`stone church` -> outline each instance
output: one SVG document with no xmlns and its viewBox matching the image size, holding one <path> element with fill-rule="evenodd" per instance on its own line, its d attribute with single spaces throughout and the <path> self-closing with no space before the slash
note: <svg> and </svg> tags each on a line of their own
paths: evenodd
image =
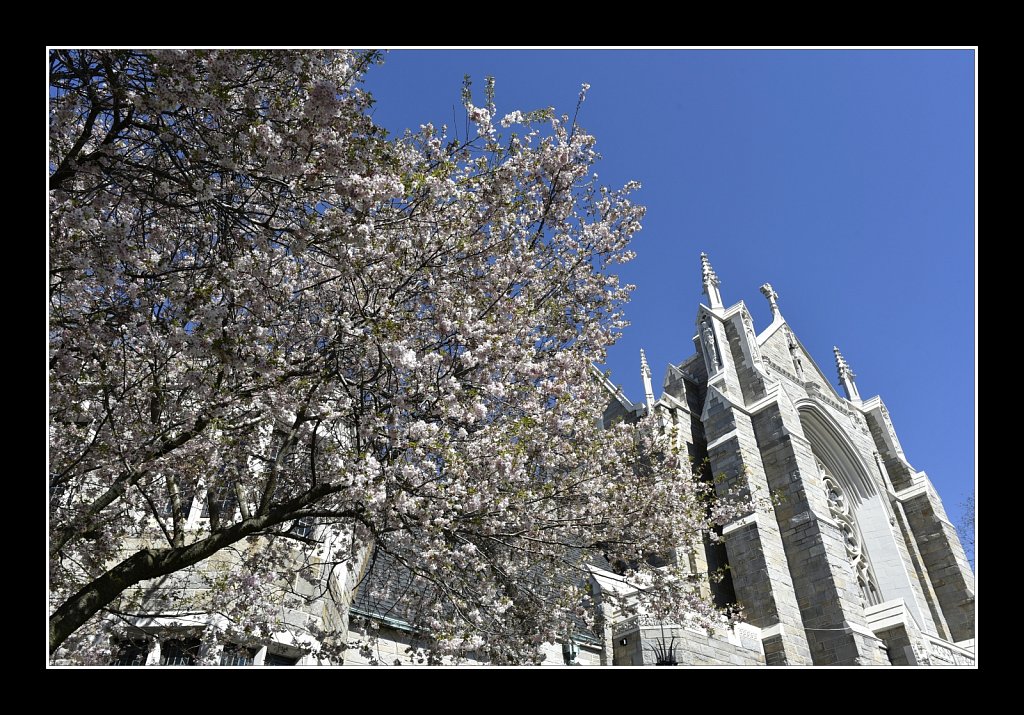
<svg viewBox="0 0 1024 715">
<path fill-rule="evenodd" d="M 696 312 L 693 356 L 667 367 L 660 398 L 655 396 L 649 365 L 641 352 L 644 403 L 634 404 L 618 390 L 603 417 L 607 421 L 651 415 L 676 429 L 683 448 L 695 462 L 706 458 L 721 490 L 744 485 L 754 494 L 773 494 L 774 513 L 759 510 L 723 528 L 724 548 L 707 547 L 695 557 L 697 571 L 728 565 L 728 577 L 714 596 L 742 604 L 749 630 L 728 641 L 675 632 L 678 663 L 797 665 L 945 665 L 974 663 L 974 577 L 959 540 L 927 475 L 911 466 L 881 397 L 861 398 L 851 369 L 838 348 L 834 348 L 840 395 L 809 355 L 782 315 L 771 284 L 761 286 L 774 320 L 758 332 L 744 302 L 725 307 L 718 278 L 705 253 L 701 255 L 703 291 L 707 299 Z M 653 664 L 665 650 L 663 628 L 628 621 L 612 625 L 613 664 Z"/>
<path fill-rule="evenodd" d="M 677 550 L 697 579 L 713 570 L 727 573 L 721 582 L 701 581 L 718 605 L 742 605 L 745 622 L 710 633 L 699 628 L 660 623 L 613 607 L 631 596 L 608 562 L 589 564 L 591 590 L 601 626 L 576 632 L 572 641 L 546 647 L 542 664 L 617 665 L 974 665 L 974 577 L 959 540 L 927 475 L 911 466 L 881 397 L 861 398 L 852 369 L 836 347 L 835 358 L 840 395 L 782 317 L 776 293 L 768 283 L 760 288 L 771 306 L 772 322 L 758 332 L 744 302 L 725 307 L 718 278 L 706 255 L 700 256 L 705 303 L 696 309 L 693 355 L 666 368 L 660 396 L 655 395 L 650 367 L 641 352 L 644 400 L 635 404 L 602 376 L 610 396 L 602 421 L 654 419 L 679 439 L 678 447 L 696 463 L 707 463 L 720 491 L 740 486 L 754 496 L 770 496 L 770 505 L 722 527 L 722 540 Z M 227 644 L 204 660 L 229 665 L 334 665 L 411 663 L 410 650 L 423 645 L 398 603 L 373 594 L 401 591 L 402 570 L 382 559 L 370 558 L 351 570 L 336 574 L 302 612 L 286 613 L 284 621 L 300 629 L 312 619 L 349 646 L 338 661 L 314 657 L 316 639 L 290 635 L 255 649 Z M 139 619 L 130 635 L 111 643 L 113 665 L 200 664 L 199 640 L 181 630 L 184 625 L 200 631 L 204 622 L 158 617 Z M 374 639 L 360 639 L 362 629 L 373 630 Z M 204 515 L 194 507 L 193 521 Z"/>
<path fill-rule="evenodd" d="M 701 275 L 707 302 L 696 311 L 692 356 L 667 367 L 660 397 L 654 394 L 651 369 L 641 351 L 644 402 L 634 403 L 605 379 L 611 398 L 602 418 L 607 425 L 617 420 L 656 419 L 676 432 L 681 447 L 695 464 L 707 460 L 720 491 L 743 486 L 753 495 L 772 495 L 772 509 L 760 509 L 722 528 L 722 542 L 686 554 L 695 575 L 724 568 L 726 579 L 705 585 L 719 604 L 739 603 L 747 622 L 710 634 L 700 629 L 666 625 L 605 609 L 603 632 L 584 633 L 548 654 L 550 664 L 613 665 L 974 665 L 974 577 L 961 544 L 927 475 L 911 466 L 881 397 L 861 398 L 853 372 L 838 348 L 834 348 L 839 394 L 785 321 L 770 283 L 760 287 L 771 308 L 772 323 L 758 332 L 744 302 L 725 307 L 719 280 L 705 253 L 701 255 Z M 401 620 L 382 616 L 386 609 L 366 596 L 357 591 L 350 614 L 375 622 L 379 635 L 375 653 L 346 655 L 346 663 L 401 661 L 410 642 Z M 621 581 L 595 563 L 590 569 L 599 607 L 601 594 L 613 589 L 623 597 Z M 388 579 L 383 568 L 374 568 L 367 579 Z"/>
</svg>

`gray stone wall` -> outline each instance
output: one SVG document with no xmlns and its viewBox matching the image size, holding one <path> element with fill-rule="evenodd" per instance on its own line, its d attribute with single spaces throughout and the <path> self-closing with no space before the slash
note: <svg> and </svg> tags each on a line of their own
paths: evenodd
<svg viewBox="0 0 1024 715">
<path fill-rule="evenodd" d="M 621 421 L 631 421 L 634 417 L 633 413 L 629 412 L 621 402 L 613 399 L 609 403 L 602 415 L 602 423 L 606 427 Z"/>
<path fill-rule="evenodd" d="M 946 517 L 940 501 L 928 483 L 924 489 L 918 489 L 916 496 L 901 498 L 908 524 L 914 535 L 917 547 L 945 620 L 951 639 L 956 642 L 974 638 L 974 575 L 968 563 L 955 529 Z"/>
<path fill-rule="evenodd" d="M 892 665 L 900 666 L 915 665 L 908 657 L 908 653 L 912 652 L 913 640 L 905 625 L 901 625 L 876 631 L 876 635 L 882 639 L 885 644 L 889 660 Z"/>
<path fill-rule="evenodd" d="M 749 405 L 765 396 L 765 383 L 761 375 L 754 367 L 749 346 L 742 344 L 747 341 L 742 323 L 741 312 L 736 312 L 730 320 L 726 321 L 726 328 L 732 360 L 735 366 L 738 381 L 744 403 Z"/>
<path fill-rule="evenodd" d="M 675 626 L 643 626 L 629 631 L 617 632 L 614 648 L 613 664 L 620 666 L 653 666 L 670 653 L 673 660 L 680 666 L 709 666 L 732 665 L 748 666 L 765 665 L 765 657 L 757 640 L 737 638 L 738 643 L 731 642 L 717 634 L 709 635 L 703 632 Z"/>
<path fill-rule="evenodd" d="M 899 543 L 902 548 L 901 554 L 911 566 L 915 591 L 920 603 L 926 604 L 930 618 L 931 631 L 927 623 L 923 625 L 926 631 L 948 640 L 951 636 L 926 568 L 919 552 L 912 533 L 909 528 L 906 515 L 902 505 L 898 500 L 894 500 L 893 508 L 897 525 L 900 531 L 901 538 Z"/>
<path fill-rule="evenodd" d="M 831 665 L 884 664 L 876 640 L 865 635 L 870 632 L 863 618 L 859 590 L 853 569 L 847 557 L 842 534 L 830 516 L 824 490 L 810 445 L 803 435 L 799 417 L 791 403 L 781 402 L 771 405 L 757 414 L 754 424 L 768 480 L 775 502 L 775 510 L 814 664 Z"/>
<path fill-rule="evenodd" d="M 739 523 L 727 526 L 723 532 L 735 592 L 750 623 L 762 629 L 773 629 L 764 645 L 767 664 L 810 664 L 811 659 L 778 522 L 764 513 L 754 512 Z M 756 499 L 769 499 L 770 491 L 750 417 L 732 405 L 716 392 L 709 391 L 704 413 L 704 424 L 709 446 L 708 455 L 717 490 L 723 494 L 734 486 L 742 488 Z"/>
<path fill-rule="evenodd" d="M 891 449 L 885 436 L 888 428 L 877 412 L 869 412 L 865 417 L 876 448 L 882 458 L 885 467 L 894 489 L 898 492 L 911 487 L 914 482 L 914 471 L 904 458 L 895 451 Z"/>
<path fill-rule="evenodd" d="M 776 364 L 788 369 L 789 373 L 794 371 L 785 333 L 781 327 L 773 331 L 760 346 L 762 356 L 766 357 Z"/>
</svg>

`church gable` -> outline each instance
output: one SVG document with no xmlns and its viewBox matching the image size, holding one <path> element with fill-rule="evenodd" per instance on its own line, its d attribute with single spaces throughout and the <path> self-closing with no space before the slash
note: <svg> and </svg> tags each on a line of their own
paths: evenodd
<svg viewBox="0 0 1024 715">
<path fill-rule="evenodd" d="M 806 380 L 816 382 L 822 387 L 827 387 L 833 398 L 840 399 L 840 396 L 831 380 L 825 374 L 818 364 L 813 359 L 805 348 L 797 341 L 797 349 L 804 372 Z"/>
<path fill-rule="evenodd" d="M 656 413 L 664 425 L 687 430 L 687 454 L 706 456 L 720 494 L 735 489 L 774 496 L 770 511 L 742 518 L 722 528 L 721 552 L 693 553 L 694 564 L 727 566 L 726 586 L 759 633 L 766 664 L 877 665 L 972 664 L 973 624 L 973 574 L 962 562 L 960 544 L 921 514 L 942 509 L 937 496 L 922 472 L 911 474 L 914 486 L 894 495 L 885 455 L 880 455 L 872 420 L 882 413 L 877 399 L 861 400 L 850 365 L 834 346 L 836 372 L 831 379 L 803 346 L 781 314 L 775 290 L 767 283 L 760 287 L 772 310 L 772 323 L 756 336 L 748 310 L 742 302 L 726 309 L 720 282 L 705 253 L 700 256 L 706 303 L 698 307 L 694 343 L 697 352 L 678 365 L 669 365 Z M 693 426 L 684 424 L 682 396 L 700 396 L 701 409 L 692 411 Z M 644 635 L 617 624 L 614 631 L 624 644 Z M 886 419 L 884 437 L 898 445 L 891 423 Z"/>
<path fill-rule="evenodd" d="M 763 342 L 759 341 L 762 355 L 768 362 L 770 368 L 780 369 L 795 376 L 795 369 L 789 347 L 789 341 L 783 328 L 787 327 L 783 324 L 774 329 Z"/>
<path fill-rule="evenodd" d="M 789 325 L 783 322 L 774 326 L 769 334 L 760 341 L 760 350 L 770 369 L 774 369 L 790 380 L 801 385 L 810 382 L 816 383 L 832 400 L 839 400 L 840 396 L 833 384 L 795 335 Z"/>
</svg>

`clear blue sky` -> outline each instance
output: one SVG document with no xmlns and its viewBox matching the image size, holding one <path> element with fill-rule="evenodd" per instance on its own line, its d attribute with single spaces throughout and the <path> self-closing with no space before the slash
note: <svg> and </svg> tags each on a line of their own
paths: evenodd
<svg viewBox="0 0 1024 715">
<path fill-rule="evenodd" d="M 464 73 L 472 75 L 479 104 L 486 74 L 496 78 L 498 113 L 553 106 L 561 113 L 572 113 L 581 82 L 592 85 L 579 122 L 596 137 L 603 159 L 596 168 L 603 182 L 616 187 L 633 178 L 644 184 L 636 199 L 648 208 L 643 230 L 634 241 L 637 259 L 621 272 L 637 288 L 627 314 L 633 324 L 612 350 L 607 367 L 632 400 L 642 399 L 638 351 L 643 346 L 653 369 L 656 394 L 667 365 L 692 355 L 695 313 L 701 296 L 699 253 L 706 250 L 719 276 L 726 306 L 744 299 L 760 332 L 770 321 L 770 311 L 758 288 L 768 280 L 779 294 L 780 311 L 826 374 L 836 385 L 832 345 L 838 345 L 855 371 L 861 396 L 882 395 L 910 462 L 933 480 L 954 523 L 975 482 L 975 344 L 974 53 L 970 51 L 895 51 L 405 50 L 389 52 L 383 66 L 371 69 L 366 86 L 376 98 L 375 121 L 395 132 L 427 122 L 451 125 Z"/>
</svg>

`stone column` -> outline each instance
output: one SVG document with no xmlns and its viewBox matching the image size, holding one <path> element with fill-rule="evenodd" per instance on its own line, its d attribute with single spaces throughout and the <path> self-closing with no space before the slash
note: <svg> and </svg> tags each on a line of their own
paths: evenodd
<svg viewBox="0 0 1024 715">
<path fill-rule="evenodd" d="M 974 639 L 974 614 L 975 592 L 974 575 L 969 565 L 954 526 L 950 523 L 939 498 L 927 477 L 921 472 L 918 476 L 916 485 L 897 494 L 927 573 L 953 642 Z"/>
<path fill-rule="evenodd" d="M 734 588 L 749 623 L 762 629 L 766 663 L 770 665 L 810 665 L 812 660 L 778 523 L 772 514 L 757 510 L 723 528 L 723 532 Z M 719 493 L 723 494 L 735 485 L 745 489 L 756 499 L 768 497 L 768 483 L 758 449 L 750 417 L 727 400 L 715 388 L 709 388 L 703 418 L 710 465 Z"/>
</svg>

